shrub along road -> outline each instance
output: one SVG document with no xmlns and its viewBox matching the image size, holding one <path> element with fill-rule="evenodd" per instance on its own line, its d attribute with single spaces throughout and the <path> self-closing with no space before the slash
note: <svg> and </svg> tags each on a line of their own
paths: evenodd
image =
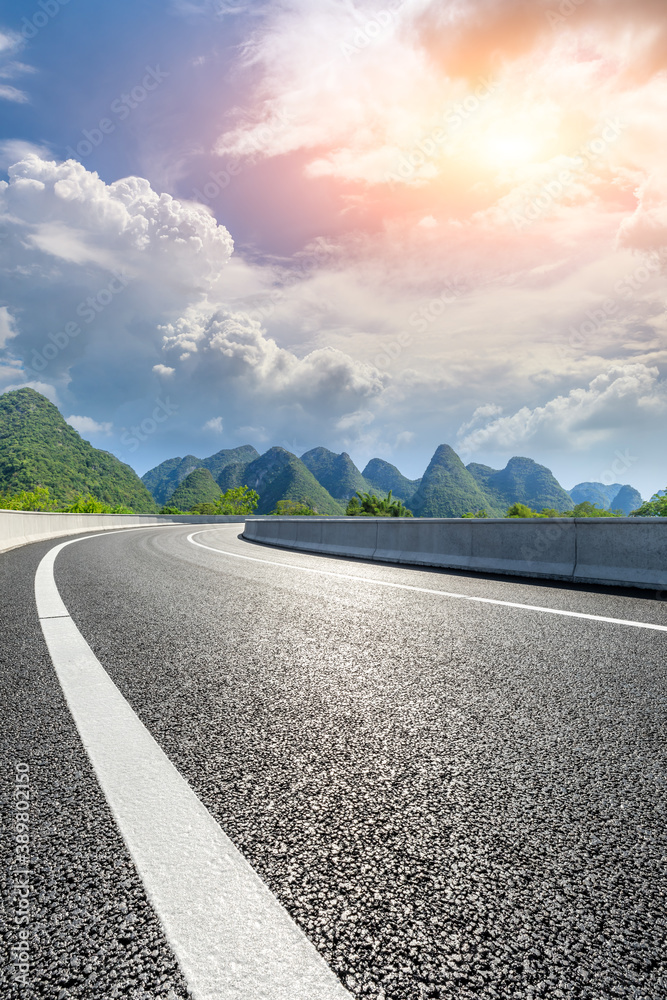
<svg viewBox="0 0 667 1000">
<path fill-rule="evenodd" d="M 55 576 L 63 602 L 99 661 L 178 771 L 354 996 L 395 1000 L 552 997 L 657 1000 L 667 995 L 666 780 L 667 633 L 387 587 L 388 583 L 667 626 L 667 604 L 647 596 L 377 565 L 275 550 L 239 540 L 237 525 L 201 531 L 190 526 L 132 531 L 77 542 L 59 553 Z M 42 638 L 32 591 L 37 564 L 54 543 L 48 541 L 0 556 L 0 585 L 7 626 L 2 644 L 3 788 L 3 851 L 12 852 L 12 797 L 16 763 L 31 765 L 30 994 L 11 985 L 6 964 L 2 996 L 184 998 L 188 988 L 121 838 L 67 708 Z M 1 915 L 4 945 L 16 945 L 14 885 L 4 874 Z M 264 996 L 249 983 L 248 997 Z"/>
</svg>

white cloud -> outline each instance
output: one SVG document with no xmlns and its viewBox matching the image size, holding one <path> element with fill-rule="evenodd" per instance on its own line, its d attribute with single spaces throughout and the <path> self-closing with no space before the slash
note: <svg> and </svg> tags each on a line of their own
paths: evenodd
<svg viewBox="0 0 667 1000">
<path fill-rule="evenodd" d="M 0 168 L 5 169 L 21 160 L 34 156 L 44 159 L 48 159 L 51 154 L 47 146 L 15 139 L 0 141 Z"/>
<path fill-rule="evenodd" d="M 75 429 L 79 434 L 106 435 L 111 435 L 114 425 L 110 422 L 96 422 L 93 418 L 85 416 L 72 415 L 65 418 L 67 423 Z"/>
<path fill-rule="evenodd" d="M 617 432 L 640 429 L 648 421 L 659 421 L 667 411 L 667 380 L 661 379 L 659 369 L 639 364 L 611 368 L 593 379 L 587 387 L 574 389 L 532 409 L 525 406 L 509 416 L 493 416 L 499 411 L 492 405 L 485 408 L 492 420 L 474 429 L 469 429 L 484 414 L 479 409 L 471 422 L 461 426 L 459 446 L 464 453 L 483 451 L 510 452 L 517 448 L 586 450 L 592 446 L 611 439 Z"/>
<path fill-rule="evenodd" d="M 330 348 L 315 349 L 301 358 L 283 348 L 267 335 L 260 322 L 244 313 L 232 313 L 221 309 L 193 308 L 177 321 L 164 327 L 164 348 L 169 358 L 177 357 L 173 363 L 182 378 L 200 381 L 214 380 L 220 387 L 227 386 L 230 393 L 243 392 L 247 398 L 259 397 L 264 405 L 280 405 L 302 410 L 321 417 L 350 412 L 361 401 L 377 395 L 382 391 L 383 383 L 381 376 L 372 366 L 356 362 L 343 352 Z"/>
<path fill-rule="evenodd" d="M 4 386 L 2 392 L 9 392 L 24 388 L 30 388 L 43 395 L 55 405 L 59 405 L 59 401 L 57 392 L 54 386 L 50 384 L 35 380 L 33 381 L 22 381 Z"/>
<path fill-rule="evenodd" d="M 156 374 L 164 378 L 171 378 L 175 372 L 175 368 L 163 365 L 164 364 L 155 364 L 152 369 Z"/>
<path fill-rule="evenodd" d="M 5 305 L 0 308 L 0 348 L 6 347 L 8 341 L 15 337 L 18 332 L 15 325 L 15 320 Z"/>
<path fill-rule="evenodd" d="M 31 67 L 13 60 L 13 56 L 23 47 L 24 42 L 22 37 L 15 32 L 0 31 L 0 79 L 10 79 L 19 74 L 33 71 Z M 16 103 L 26 103 L 29 99 L 26 93 L 9 84 L 0 84 L 0 100 L 5 100 Z"/>
<path fill-rule="evenodd" d="M 0 99 L 16 103 L 27 103 L 29 99 L 27 94 L 14 86 L 2 84 L 4 85 L 0 85 Z"/>
<path fill-rule="evenodd" d="M 206 431 L 207 430 L 217 434 L 223 434 L 223 418 L 220 416 L 209 420 L 204 424 L 202 429 Z"/>
</svg>

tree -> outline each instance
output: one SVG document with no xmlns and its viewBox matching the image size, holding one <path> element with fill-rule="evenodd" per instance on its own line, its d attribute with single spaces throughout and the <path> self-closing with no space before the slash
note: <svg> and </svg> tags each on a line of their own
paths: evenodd
<svg viewBox="0 0 667 1000">
<path fill-rule="evenodd" d="M 391 517 L 413 517 L 412 513 L 399 499 L 392 499 L 392 490 L 385 499 L 380 499 L 376 495 L 357 491 L 356 495 L 351 498 L 346 509 L 346 516 Z"/>
<path fill-rule="evenodd" d="M 215 504 L 217 514 L 222 515 L 249 515 L 253 513 L 259 502 L 259 494 L 255 491 L 246 486 L 240 486 L 235 488 L 227 490 Z"/>
<path fill-rule="evenodd" d="M 576 518 L 601 517 L 615 517 L 622 516 L 621 512 L 617 511 L 611 511 L 597 507 L 589 501 L 585 501 L 578 504 L 571 510 L 564 512 L 561 516 Z"/>
<path fill-rule="evenodd" d="M 131 509 L 122 505 L 112 506 L 100 500 L 90 493 L 88 494 L 78 494 L 70 504 L 62 509 L 64 513 L 101 513 L 130 514 L 135 513 Z"/>
<path fill-rule="evenodd" d="M 479 509 L 476 513 L 468 512 L 461 517 L 471 519 L 477 519 L 488 518 L 488 512 L 484 509 Z"/>
<path fill-rule="evenodd" d="M 650 501 L 646 501 L 636 510 L 631 512 L 630 516 L 635 517 L 667 517 L 667 490 L 661 491 L 653 495 Z"/>
<path fill-rule="evenodd" d="M 162 515 L 182 515 L 184 512 L 175 507 L 165 506 L 158 512 Z"/>
<path fill-rule="evenodd" d="M 51 499 L 48 487 L 37 486 L 33 491 L 21 491 L 12 495 L 0 495 L 0 509 L 11 510 L 38 511 L 72 513 L 100 513 L 131 514 L 135 512 L 124 505 L 113 506 L 100 500 L 92 494 L 76 494 L 71 497 L 67 505 L 57 503 L 55 499 Z"/>
<path fill-rule="evenodd" d="M 289 499 L 278 500 L 275 508 L 271 513 L 272 516 L 309 516 L 316 515 L 318 512 L 306 503 Z"/>
<path fill-rule="evenodd" d="M 506 514 L 506 518 L 532 518 L 541 516 L 537 512 L 533 510 L 526 505 L 521 503 L 514 503 L 508 510 Z"/>
<path fill-rule="evenodd" d="M 0 494 L 0 509 L 7 510 L 42 511 L 53 511 L 56 505 L 55 500 L 51 499 L 48 487 L 38 486 L 32 491 L 23 490 L 13 494 Z"/>
</svg>

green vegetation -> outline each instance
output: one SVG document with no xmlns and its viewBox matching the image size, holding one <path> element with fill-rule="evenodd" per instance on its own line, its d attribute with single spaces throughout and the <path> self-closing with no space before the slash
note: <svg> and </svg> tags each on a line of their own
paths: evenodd
<svg viewBox="0 0 667 1000">
<path fill-rule="evenodd" d="M 246 486 L 240 486 L 227 491 L 212 505 L 213 511 L 206 510 L 205 513 L 212 513 L 216 515 L 235 516 L 249 515 L 253 513 L 259 502 L 259 497 L 258 493 Z M 200 512 L 196 510 L 192 512 Z"/>
<path fill-rule="evenodd" d="M 619 510 L 624 516 L 628 516 L 643 503 L 640 493 L 630 485 L 622 485 L 618 483 L 610 485 L 597 482 L 585 482 L 577 485 L 570 492 L 573 502 L 577 504 L 585 501 L 589 501 L 599 508 L 610 510 Z"/>
<path fill-rule="evenodd" d="M 258 492 L 260 499 L 257 510 L 257 514 L 270 514 L 281 499 L 305 504 L 321 515 L 343 515 L 344 509 L 321 485 L 301 460 L 291 453 L 280 447 L 273 447 L 260 457 L 246 466 L 243 475 L 243 482 Z"/>
<path fill-rule="evenodd" d="M 171 458 L 144 474 L 142 481 L 158 503 L 164 505 L 169 503 L 169 499 L 190 473 L 201 468 L 207 469 L 215 480 L 219 481 L 221 475 L 230 465 L 237 464 L 244 466 L 260 456 L 255 448 L 248 444 L 234 449 L 222 450 L 207 458 L 201 459 L 189 454 L 183 458 Z M 223 493 L 229 485 L 241 485 L 240 481 L 225 485 L 220 483 Z"/>
<path fill-rule="evenodd" d="M 162 508 L 160 513 L 165 515 L 198 514 L 210 516 L 240 516 L 252 514 L 260 500 L 257 493 L 246 486 L 242 486 L 227 491 L 219 495 L 215 501 L 205 501 L 195 504 L 188 510 L 183 510 L 173 505 L 168 505 Z M 209 470 L 195 470 L 207 472 Z"/>
<path fill-rule="evenodd" d="M 184 510 L 192 511 L 196 505 L 206 503 L 216 503 L 222 495 L 220 488 L 213 478 L 208 469 L 200 468 L 190 472 L 168 500 L 168 506 Z"/>
<path fill-rule="evenodd" d="M 270 514 L 274 516 L 308 516 L 315 515 L 316 512 L 308 503 L 290 500 L 278 500 L 276 507 Z"/>
<path fill-rule="evenodd" d="M 393 498 L 390 490 L 387 498 L 379 498 L 375 495 L 368 492 L 364 493 L 359 492 L 349 500 L 346 510 L 346 516 L 389 517 L 413 517 L 412 512 L 403 505 L 402 501 Z"/>
<path fill-rule="evenodd" d="M 513 457 L 503 470 L 495 470 L 487 466 L 473 463 L 466 467 L 488 498 L 490 505 L 500 511 L 515 503 L 521 503 L 535 510 L 546 508 L 558 510 L 569 509 L 572 505 L 572 499 L 569 493 L 562 488 L 549 469 L 526 457 Z"/>
<path fill-rule="evenodd" d="M 650 501 L 646 501 L 637 509 L 631 512 L 631 516 L 636 517 L 667 517 L 667 489 L 655 494 Z"/>
<path fill-rule="evenodd" d="M 301 455 L 301 460 L 319 482 L 328 492 L 331 496 L 338 500 L 347 501 L 358 491 L 363 491 L 369 489 L 369 484 L 364 478 L 355 465 L 348 454 L 344 452 L 338 455 L 321 446 Z"/>
<path fill-rule="evenodd" d="M 107 504 L 90 494 L 85 495 L 81 494 L 76 497 L 67 505 L 59 505 L 55 499 L 51 497 L 49 487 L 37 487 L 32 491 L 21 491 L 15 494 L 6 494 L 0 493 L 0 510 L 15 510 L 66 513 L 98 513 L 131 514 L 136 513 L 123 505 L 112 506 Z"/>
<path fill-rule="evenodd" d="M 618 511 L 613 512 L 599 508 L 587 501 L 575 505 L 571 510 L 560 511 L 550 508 L 544 508 L 538 512 L 521 503 L 515 503 L 510 507 L 505 515 L 506 518 L 574 518 L 597 517 L 615 517 L 622 516 L 622 512 Z"/>
<path fill-rule="evenodd" d="M 440 445 L 436 451 L 411 501 L 411 506 L 415 516 L 426 517 L 460 517 L 472 510 L 486 509 L 494 516 L 501 516 L 506 506 L 498 507 L 489 503 L 489 498 L 452 448 L 446 445 Z"/>
<path fill-rule="evenodd" d="M 47 488 L 56 509 L 63 510 L 78 502 L 80 497 L 91 495 L 112 510 L 122 506 L 137 513 L 156 513 L 156 504 L 134 470 L 111 454 L 94 448 L 66 423 L 58 409 L 42 395 L 28 387 L 0 395 L 0 492 L 12 495 L 34 492 L 38 486 Z"/>
<path fill-rule="evenodd" d="M 421 480 L 410 480 L 401 474 L 398 468 L 383 460 L 375 458 L 369 461 L 363 471 L 362 476 L 373 490 L 386 495 L 389 491 L 406 503 L 410 502 L 420 484 Z"/>
<path fill-rule="evenodd" d="M 381 459 L 371 459 L 361 474 L 347 453 L 337 454 L 322 447 L 312 449 L 299 458 L 282 448 L 274 447 L 261 456 L 250 446 L 224 451 L 201 462 L 193 456 L 169 460 L 143 477 L 153 490 L 158 479 L 182 482 L 194 471 L 208 466 L 222 493 L 245 485 L 259 493 L 258 514 L 307 514 L 306 510 L 325 515 L 341 515 L 352 500 L 352 516 L 363 515 L 361 495 L 373 495 L 378 502 L 390 494 L 393 502 L 399 501 L 419 517 L 501 518 L 506 517 L 602 517 L 628 515 L 636 510 L 651 512 L 663 507 L 641 506 L 640 494 L 630 486 L 581 483 L 570 494 L 562 488 L 549 469 L 525 457 L 513 457 L 501 471 L 475 462 L 465 466 L 451 447 L 442 444 L 437 449 L 423 477 L 415 480 L 407 479 L 396 467 Z M 160 502 L 179 509 L 193 509 L 184 503 L 169 499 L 170 495 Z M 187 504 L 216 504 L 214 496 L 200 496 Z"/>
</svg>

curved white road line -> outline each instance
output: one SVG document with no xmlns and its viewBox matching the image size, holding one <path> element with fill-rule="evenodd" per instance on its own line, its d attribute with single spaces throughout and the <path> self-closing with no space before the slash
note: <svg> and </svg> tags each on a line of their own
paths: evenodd
<svg viewBox="0 0 667 1000">
<path fill-rule="evenodd" d="M 51 549 L 40 563 L 34 580 L 38 612 L 51 658 L 71 712 L 102 789 L 151 902 L 195 1000 L 352 1000 L 312 945 L 225 834 L 146 729 L 93 654 L 64 606 L 54 579 L 54 563 L 60 551 L 67 546 L 99 535 L 65 541 Z"/>
<path fill-rule="evenodd" d="M 218 554 L 259 563 L 337 578 L 344 580 L 432 595 L 524 610 L 644 629 L 667 632 L 667 626 L 630 620 L 625 620 L 540 606 L 536 606 L 450 592 L 349 574 L 340 573 L 323 569 L 244 555 L 213 547 L 195 540 L 196 536 L 213 529 L 208 528 L 188 535 L 188 541 L 194 545 Z"/>
</svg>

